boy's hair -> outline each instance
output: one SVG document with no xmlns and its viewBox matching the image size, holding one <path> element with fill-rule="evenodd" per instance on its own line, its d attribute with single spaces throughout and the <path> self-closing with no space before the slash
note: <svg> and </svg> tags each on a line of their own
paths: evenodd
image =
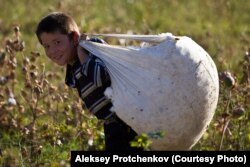
<svg viewBox="0 0 250 167">
<path fill-rule="evenodd" d="M 58 31 L 63 34 L 67 35 L 71 35 L 73 31 L 74 32 L 78 32 L 76 33 L 80 34 L 78 27 L 76 23 L 72 17 L 64 13 L 60 12 L 53 12 L 42 18 L 42 19 L 38 24 L 35 32 L 38 39 L 41 44 L 41 34 L 44 32 L 49 33 L 53 33 L 57 31 Z"/>
</svg>

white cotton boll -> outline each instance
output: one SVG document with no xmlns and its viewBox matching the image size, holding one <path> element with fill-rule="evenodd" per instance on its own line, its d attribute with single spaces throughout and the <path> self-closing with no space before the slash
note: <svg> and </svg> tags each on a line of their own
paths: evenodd
<svg viewBox="0 0 250 167">
<path fill-rule="evenodd" d="M 111 87 L 110 87 L 106 88 L 106 89 L 104 93 L 105 96 L 111 99 L 113 95 L 113 91 Z"/>
<path fill-rule="evenodd" d="M 89 139 L 88 141 L 88 145 L 91 146 L 92 146 L 94 142 L 93 139 Z"/>
<path fill-rule="evenodd" d="M 61 146 L 62 144 L 61 140 L 58 139 L 56 143 L 58 146 Z"/>
<path fill-rule="evenodd" d="M 16 100 L 12 97 L 10 98 L 9 98 L 7 102 L 9 104 L 7 105 L 14 106 L 16 105 Z"/>
<path fill-rule="evenodd" d="M 2 85 L 6 84 L 8 80 L 7 77 L 1 76 L 0 79 L 0 85 Z"/>
</svg>

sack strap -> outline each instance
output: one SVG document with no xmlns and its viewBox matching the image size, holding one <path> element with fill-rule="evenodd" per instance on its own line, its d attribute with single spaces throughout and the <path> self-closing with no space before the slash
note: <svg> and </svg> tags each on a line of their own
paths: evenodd
<svg viewBox="0 0 250 167">
<path fill-rule="evenodd" d="M 167 37 L 171 37 L 172 39 L 173 35 L 170 33 L 161 33 L 163 34 L 155 35 L 141 35 L 125 34 L 88 34 L 88 36 L 101 36 L 109 38 L 113 38 L 124 39 L 134 40 L 143 42 L 156 43 L 160 43 L 164 41 Z"/>
</svg>

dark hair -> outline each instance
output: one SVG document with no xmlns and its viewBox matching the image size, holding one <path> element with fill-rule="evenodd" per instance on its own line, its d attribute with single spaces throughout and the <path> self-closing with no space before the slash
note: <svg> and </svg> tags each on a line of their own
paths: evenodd
<svg viewBox="0 0 250 167">
<path fill-rule="evenodd" d="M 64 13 L 60 12 L 53 12 L 44 17 L 38 24 L 35 32 L 38 39 L 41 44 L 41 40 L 40 37 L 43 32 L 50 33 L 52 33 L 58 31 L 63 34 L 69 35 L 73 33 L 71 32 L 76 32 L 80 35 L 79 30 L 76 23 L 72 17 Z"/>
</svg>

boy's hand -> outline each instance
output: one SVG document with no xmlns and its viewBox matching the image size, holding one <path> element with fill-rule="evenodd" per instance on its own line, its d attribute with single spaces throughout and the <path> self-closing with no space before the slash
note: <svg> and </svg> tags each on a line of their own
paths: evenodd
<svg viewBox="0 0 250 167">
<path fill-rule="evenodd" d="M 87 38 L 89 37 L 85 34 L 81 34 L 78 41 L 85 40 L 89 39 Z"/>
</svg>

